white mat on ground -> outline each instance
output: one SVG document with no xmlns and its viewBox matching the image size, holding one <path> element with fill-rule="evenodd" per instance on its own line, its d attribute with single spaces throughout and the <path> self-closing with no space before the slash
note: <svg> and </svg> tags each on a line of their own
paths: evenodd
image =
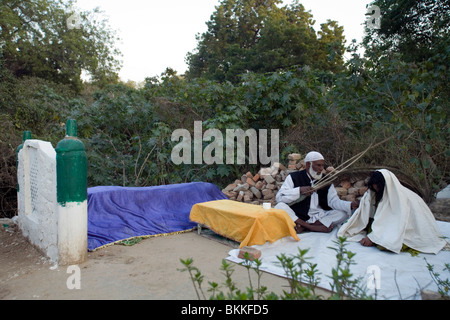
<svg viewBox="0 0 450 320">
<path fill-rule="evenodd" d="M 421 299 L 419 290 L 428 290 L 437 291 L 437 287 L 431 277 L 427 267 L 427 262 L 434 267 L 435 271 L 441 274 L 443 280 L 448 279 L 450 275 L 447 271 L 443 271 L 445 264 L 450 264 L 450 252 L 447 247 L 436 255 L 432 254 L 421 254 L 414 256 L 407 252 L 402 252 L 398 254 L 380 250 L 375 247 L 365 247 L 357 242 L 347 242 L 346 249 L 356 254 L 354 260 L 356 264 L 352 265 L 350 269 L 355 278 L 362 277 L 363 284 L 369 284 L 369 288 L 376 284 L 377 288 L 376 294 L 378 299 L 386 300 L 391 299 Z M 336 248 L 337 227 L 330 233 L 300 233 L 300 241 L 296 242 L 292 237 L 286 237 L 276 242 L 252 246 L 262 251 L 261 259 L 262 264 L 260 270 L 284 277 L 286 276 L 277 258 L 283 253 L 287 256 L 292 255 L 297 255 L 299 249 L 309 249 L 307 254 L 308 262 L 316 263 L 321 279 L 319 287 L 330 290 L 330 277 L 332 268 L 336 267 L 336 251 L 328 247 Z M 450 235 L 450 222 L 437 221 L 438 225 L 444 237 L 449 243 Z M 238 263 L 244 261 L 238 258 L 239 249 L 232 249 L 227 260 Z M 373 281 L 371 269 L 379 274 L 379 283 Z M 367 293 L 373 296 L 375 295 L 375 289 L 367 289 Z"/>
</svg>

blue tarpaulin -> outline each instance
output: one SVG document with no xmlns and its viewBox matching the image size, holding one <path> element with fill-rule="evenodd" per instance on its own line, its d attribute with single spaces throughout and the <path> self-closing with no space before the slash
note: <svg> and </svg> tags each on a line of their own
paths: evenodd
<svg viewBox="0 0 450 320">
<path fill-rule="evenodd" d="M 209 201 L 227 199 L 218 187 L 210 183 L 200 182 L 146 187 L 133 187 L 101 186 L 88 189 L 88 250 L 92 251 L 106 245 L 122 240 L 143 236 L 152 236 L 177 232 L 191 229 L 197 224 L 189 220 L 190 211 L 194 204 Z"/>
</svg>

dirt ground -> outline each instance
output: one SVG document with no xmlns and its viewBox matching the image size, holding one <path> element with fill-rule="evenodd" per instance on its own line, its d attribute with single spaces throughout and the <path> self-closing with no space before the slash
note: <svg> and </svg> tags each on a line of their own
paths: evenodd
<svg viewBox="0 0 450 320">
<path fill-rule="evenodd" d="M 53 264 L 24 238 L 16 225 L 5 227 L 0 223 L 0 300 L 147 300 L 198 300 L 188 273 L 179 271 L 183 266 L 179 259 L 192 258 L 204 276 L 204 288 L 209 288 L 208 281 L 213 281 L 221 284 L 226 280 L 220 268 L 223 259 L 227 257 L 229 251 L 238 246 L 228 241 L 218 241 L 198 234 L 196 230 L 182 234 L 144 239 L 139 243 L 132 246 L 114 245 L 89 253 L 87 261 L 79 265 L 81 289 L 69 289 L 74 273 L 66 267 Z M 261 282 L 270 291 L 280 295 L 289 286 L 286 279 L 264 272 Z M 433 204 L 432 208 L 437 220 L 450 221 L 450 199 L 444 199 Z M 239 289 L 244 290 L 249 284 L 247 268 L 233 263 L 234 271 L 232 278 Z M 256 283 L 256 275 L 251 271 L 253 283 Z M 329 293 L 321 291 L 324 296 Z"/>
<path fill-rule="evenodd" d="M 3 228 L 0 224 L 0 300 L 99 300 L 198 300 L 187 272 L 178 271 L 183 267 L 179 259 L 193 258 L 195 264 L 205 277 L 204 287 L 209 288 L 208 281 L 223 283 L 225 279 L 220 268 L 223 259 L 227 257 L 233 246 L 206 238 L 195 231 L 174 235 L 144 239 L 139 243 L 132 246 L 114 245 L 89 253 L 87 261 L 80 265 L 80 288 L 69 289 L 76 282 L 72 281 L 74 273 L 66 267 L 54 265 L 27 241 L 16 227 Z M 280 277 L 265 273 L 262 278 L 262 283 L 270 290 L 280 295 L 287 285 L 287 281 Z M 239 289 L 243 290 L 249 285 L 247 269 L 242 266 L 233 263 L 235 271 L 232 277 Z"/>
</svg>

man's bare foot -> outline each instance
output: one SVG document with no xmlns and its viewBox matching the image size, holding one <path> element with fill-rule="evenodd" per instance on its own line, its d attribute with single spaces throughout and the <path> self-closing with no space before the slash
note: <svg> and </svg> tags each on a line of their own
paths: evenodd
<svg viewBox="0 0 450 320">
<path fill-rule="evenodd" d="M 333 230 L 333 226 L 332 224 L 329 228 L 324 225 L 319 221 L 317 221 L 311 224 L 312 223 L 308 223 L 300 219 L 299 218 L 296 222 L 297 225 L 299 225 L 305 229 L 306 229 L 313 232 L 318 232 L 329 233 Z"/>
</svg>

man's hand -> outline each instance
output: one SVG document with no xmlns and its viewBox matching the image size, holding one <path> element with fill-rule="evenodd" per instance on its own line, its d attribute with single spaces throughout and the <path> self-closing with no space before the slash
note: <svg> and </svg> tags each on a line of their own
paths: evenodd
<svg viewBox="0 0 450 320">
<path fill-rule="evenodd" d="M 358 200 L 354 200 L 356 201 L 352 201 L 351 205 L 351 209 L 353 210 L 358 208 L 360 203 L 360 201 Z"/>
<path fill-rule="evenodd" d="M 310 186 L 306 186 L 298 188 L 300 189 L 300 194 L 308 196 L 312 194 L 313 192 L 314 194 L 314 191 L 312 187 Z"/>
<path fill-rule="evenodd" d="M 363 238 L 361 241 L 360 239 L 360 244 L 364 246 L 372 246 L 375 244 L 367 237 Z"/>
<path fill-rule="evenodd" d="M 295 230 L 297 234 L 301 233 L 306 229 L 302 226 L 303 222 L 301 219 L 297 219 L 295 222 L 295 225 L 294 230 Z"/>
</svg>

